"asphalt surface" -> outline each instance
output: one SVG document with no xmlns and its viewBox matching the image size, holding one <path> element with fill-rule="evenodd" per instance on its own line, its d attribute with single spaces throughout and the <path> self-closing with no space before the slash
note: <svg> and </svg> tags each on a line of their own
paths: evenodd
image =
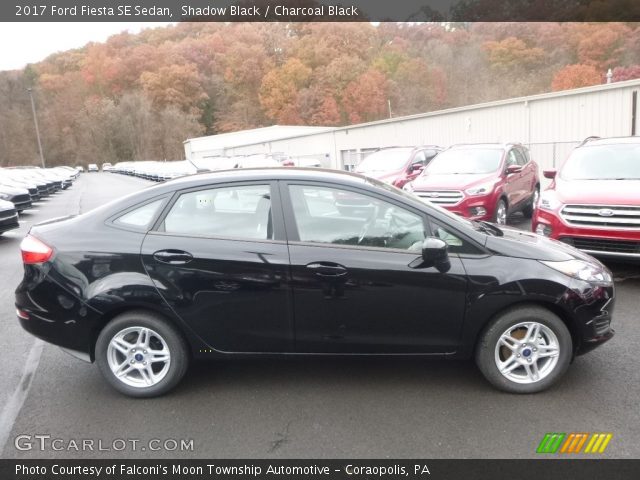
<svg viewBox="0 0 640 480">
<path fill-rule="evenodd" d="M 3 458 L 450 458 L 535 458 L 535 450 L 546 432 L 612 432 L 613 438 L 602 458 L 640 458 L 640 371 L 638 365 L 640 338 L 640 268 L 613 264 L 618 294 L 614 323 L 617 335 L 611 342 L 576 360 L 558 386 L 542 394 L 522 396 L 499 393 L 486 382 L 472 362 L 440 361 L 418 358 L 295 358 L 220 360 L 195 364 L 177 389 L 161 399 L 133 400 L 112 391 L 101 377 L 96 366 L 78 361 L 53 346 L 36 341 L 20 328 L 15 317 L 13 292 L 23 274 L 18 245 L 31 224 L 45 219 L 88 210 L 118 196 L 147 186 L 147 181 L 104 173 L 86 173 L 69 189 L 42 203 L 22 217 L 21 229 L 0 236 L 0 318 L 2 333 L 0 340 L 0 409 L 0 441 L 4 441 Z M 175 450 L 173 440 L 187 440 L 187 451 Z M 151 439 L 168 440 L 168 450 L 150 451 L 160 445 Z M 94 450 L 82 450 L 82 441 L 94 441 Z M 525 219 L 514 216 L 513 223 L 527 228 Z M 42 451 L 37 435 L 49 436 Z"/>
</svg>

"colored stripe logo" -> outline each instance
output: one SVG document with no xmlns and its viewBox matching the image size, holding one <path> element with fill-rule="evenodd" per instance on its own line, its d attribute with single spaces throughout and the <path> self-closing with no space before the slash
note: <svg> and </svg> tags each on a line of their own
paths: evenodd
<svg viewBox="0 0 640 480">
<path fill-rule="evenodd" d="M 535 453 L 548 454 L 553 454 L 557 453 L 568 454 L 589 453 L 593 454 L 598 453 L 604 453 L 612 438 L 612 433 L 568 433 L 554 433 L 545 434 Z"/>
</svg>

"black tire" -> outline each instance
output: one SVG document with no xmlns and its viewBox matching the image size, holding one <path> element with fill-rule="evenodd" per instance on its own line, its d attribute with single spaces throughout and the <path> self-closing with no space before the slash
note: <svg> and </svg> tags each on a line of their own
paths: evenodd
<svg viewBox="0 0 640 480">
<path fill-rule="evenodd" d="M 506 201 L 502 198 L 500 198 L 496 205 L 492 219 L 494 223 L 502 225 L 506 225 L 507 221 L 508 213 L 508 207 Z M 499 213 L 501 208 L 504 209 L 504 219 L 503 224 L 499 217 Z"/>
<path fill-rule="evenodd" d="M 540 392 L 552 386 L 566 371 L 571 361 L 573 353 L 573 344 L 571 334 L 562 320 L 552 312 L 544 308 L 535 306 L 519 306 L 505 311 L 492 320 L 481 334 L 477 343 L 475 359 L 479 368 L 488 381 L 497 388 L 506 392 L 523 394 Z M 499 340 L 503 333 L 523 322 L 536 322 L 551 330 L 556 337 L 559 350 L 556 366 L 550 367 L 554 364 L 549 362 L 549 370 L 544 377 L 530 383 L 519 383 L 508 378 L 500 372 L 497 363 L 496 357 L 503 354 L 503 350 L 497 350 Z M 513 371 L 517 374 L 521 371 L 526 376 L 525 366 Z M 535 355 L 529 348 L 529 355 L 522 354 L 520 358 Z M 549 358 L 540 358 L 540 363 L 552 360 Z M 512 353 L 507 350 L 508 356 Z M 539 345 L 537 349 L 542 350 Z"/>
<path fill-rule="evenodd" d="M 536 200 L 539 196 L 539 192 L 540 188 L 539 186 L 536 186 L 534 193 L 528 204 L 524 207 L 522 211 L 524 216 L 527 218 L 532 218 L 535 207 Z"/>
<path fill-rule="evenodd" d="M 164 318 L 154 313 L 146 311 L 130 311 L 117 316 L 107 324 L 99 334 L 95 348 L 95 359 L 101 373 L 110 385 L 119 392 L 132 397 L 143 398 L 154 397 L 162 395 L 174 388 L 184 376 L 188 368 L 189 360 L 189 352 L 187 342 L 178 330 Z M 170 353 L 169 365 L 162 379 L 150 386 L 132 386 L 125 383 L 114 374 L 109 364 L 109 356 L 108 351 L 111 340 L 120 332 L 128 328 L 141 327 L 149 329 L 157 333 Z M 158 338 L 151 335 L 151 341 L 159 342 Z M 121 352 L 119 355 L 124 356 Z"/>
</svg>

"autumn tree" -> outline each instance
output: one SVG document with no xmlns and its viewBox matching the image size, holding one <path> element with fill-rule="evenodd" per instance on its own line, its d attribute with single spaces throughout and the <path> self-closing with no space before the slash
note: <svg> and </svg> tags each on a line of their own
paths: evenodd
<svg viewBox="0 0 640 480">
<path fill-rule="evenodd" d="M 141 75 L 140 80 L 143 90 L 150 99 L 160 108 L 171 107 L 176 107 L 187 113 L 200 114 L 200 103 L 208 98 L 202 87 L 202 80 L 195 64 L 175 64 L 161 68 L 156 72 L 146 72 Z"/>
<path fill-rule="evenodd" d="M 552 83 L 552 88 L 554 91 L 570 89 L 596 85 L 602 83 L 603 75 L 594 66 L 590 65 L 577 64 L 567 66 L 560 70 L 554 77 Z"/>
<path fill-rule="evenodd" d="M 387 117 L 388 105 L 388 82 L 386 77 L 379 71 L 375 69 L 370 69 L 347 85 L 343 98 L 343 104 L 350 123 L 355 123 L 372 121 Z"/>
<path fill-rule="evenodd" d="M 289 60 L 283 65 L 268 72 L 263 79 L 260 91 L 260 102 L 267 116 L 277 123 L 284 124 L 298 124 L 302 123 L 297 103 L 300 90 L 308 85 L 312 73 L 311 69 L 303 64 L 300 60 L 294 58 Z"/>
</svg>

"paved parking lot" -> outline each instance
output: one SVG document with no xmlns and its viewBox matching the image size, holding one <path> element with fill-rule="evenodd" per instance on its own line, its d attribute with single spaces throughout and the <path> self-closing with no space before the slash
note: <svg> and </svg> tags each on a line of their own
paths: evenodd
<svg viewBox="0 0 640 480">
<path fill-rule="evenodd" d="M 295 358 L 219 360 L 194 365 L 181 385 L 172 393 L 159 399 L 135 400 L 121 396 L 107 386 L 95 366 L 78 361 L 54 347 L 36 341 L 19 327 L 13 308 L 13 292 L 23 274 L 18 245 L 31 224 L 53 217 L 86 211 L 113 198 L 148 185 L 144 180 L 109 174 L 83 174 L 70 190 L 56 194 L 22 217 L 21 229 L 0 236 L 0 278 L 4 286 L 0 293 L 0 356 L 3 367 L 0 371 L 0 442 L 4 458 L 109 458 L 113 457 L 232 458 L 467 458 L 530 458 L 546 432 L 612 432 L 613 438 L 604 457 L 640 458 L 640 373 L 638 355 L 640 340 L 640 267 L 610 264 L 616 276 L 618 300 L 613 324 L 618 334 L 612 341 L 588 355 L 577 359 L 559 385 L 545 393 L 526 396 L 511 395 L 494 391 L 471 362 L 437 361 L 419 358 Z M 192 451 L 149 451 L 149 439 L 193 440 Z M 63 451 L 41 451 L 34 435 L 49 435 Z M 16 449 L 15 440 L 18 435 L 31 435 L 31 450 Z M 95 450 L 77 452 L 72 442 L 94 440 Z M 528 226 L 523 217 L 513 217 L 514 225 Z M 122 445 L 120 438 L 128 443 L 125 451 L 114 451 Z M 130 440 L 139 441 L 135 451 Z"/>
</svg>

